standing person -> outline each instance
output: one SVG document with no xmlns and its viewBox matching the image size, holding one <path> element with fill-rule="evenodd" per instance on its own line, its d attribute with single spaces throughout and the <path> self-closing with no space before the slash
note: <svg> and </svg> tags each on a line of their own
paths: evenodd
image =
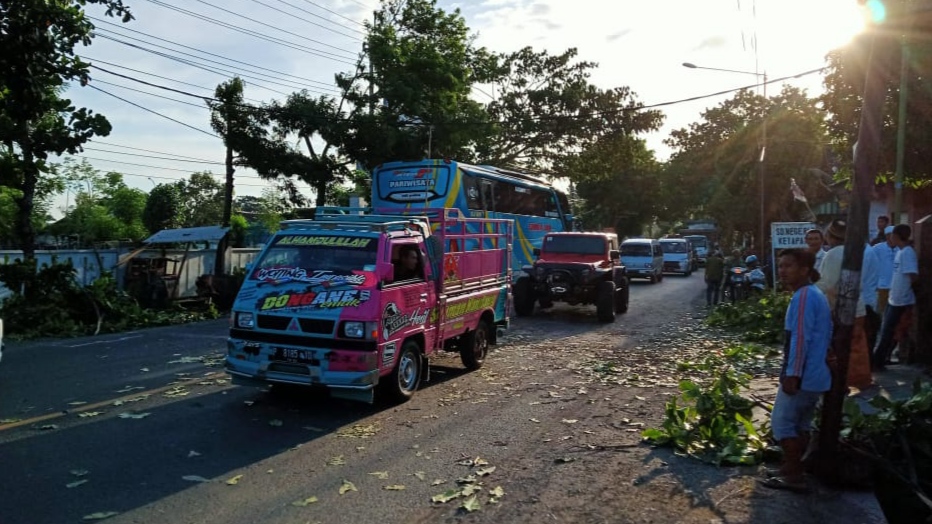
<svg viewBox="0 0 932 524">
<path fill-rule="evenodd" d="M 823 246 L 825 243 L 824 237 L 822 231 L 818 229 L 809 229 L 806 233 L 804 238 L 809 252 L 813 254 L 815 258 L 815 270 L 818 270 L 825 253 Z"/>
<path fill-rule="evenodd" d="M 719 296 L 724 274 L 724 260 L 721 253 L 716 249 L 706 260 L 705 275 L 705 281 L 707 285 L 706 296 L 708 307 L 719 304 Z"/>
<path fill-rule="evenodd" d="M 895 225 L 891 235 L 895 247 L 899 248 L 894 261 L 894 268 L 889 295 L 888 305 L 885 310 L 880 331 L 880 337 L 873 351 L 872 360 L 872 368 L 876 371 L 883 370 L 892 351 L 896 345 L 895 332 L 902 318 L 909 315 L 915 303 L 915 294 L 912 287 L 918 278 L 918 261 L 915 251 L 908 243 L 911 233 L 911 228 L 904 224 Z"/>
<path fill-rule="evenodd" d="M 886 241 L 872 246 L 878 262 L 878 302 L 877 313 L 882 319 L 889 297 L 889 293 L 893 275 L 894 262 L 897 249 L 893 241 L 892 235 L 894 226 L 887 226 L 884 231 Z"/>
<path fill-rule="evenodd" d="M 865 246 L 862 258 L 862 265 L 860 274 L 859 297 L 856 305 L 855 322 L 851 342 L 850 361 L 847 378 L 847 384 L 862 390 L 872 385 L 870 356 L 873 346 L 870 341 L 872 321 L 876 315 L 877 299 L 878 266 L 876 255 L 870 246 Z M 827 230 L 826 239 L 830 249 L 825 255 L 819 269 L 820 279 L 816 285 L 827 297 L 831 310 L 834 311 L 837 298 L 837 287 L 841 277 L 845 246 L 843 244 L 846 231 L 846 223 L 842 220 L 834 220 Z"/>
<path fill-rule="evenodd" d="M 889 217 L 885 215 L 879 215 L 876 220 L 877 232 L 876 236 L 870 241 L 871 246 L 877 245 L 886 241 L 886 235 L 885 231 L 888 226 L 889 228 L 890 222 Z"/>
<path fill-rule="evenodd" d="M 823 293 L 812 284 L 820 279 L 818 272 L 813 269 L 814 257 L 810 251 L 802 249 L 788 249 L 780 252 L 778 259 L 778 276 L 784 287 L 794 292 L 785 317 L 784 354 L 779 386 L 771 417 L 772 432 L 783 451 L 783 458 L 778 475 L 761 481 L 767 487 L 804 492 L 808 490 L 802 459 L 807 448 L 816 407 L 823 393 L 831 388 L 831 375 L 827 361 L 832 331 L 831 315 L 828 302 Z"/>
</svg>

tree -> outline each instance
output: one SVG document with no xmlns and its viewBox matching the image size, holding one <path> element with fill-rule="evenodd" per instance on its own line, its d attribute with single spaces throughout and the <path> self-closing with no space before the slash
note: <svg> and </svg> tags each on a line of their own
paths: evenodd
<svg viewBox="0 0 932 524">
<path fill-rule="evenodd" d="M 619 134 L 608 137 L 594 144 L 580 155 L 572 160 L 568 167 L 574 173 L 575 191 L 584 201 L 582 209 L 576 211 L 586 229 L 614 228 L 620 236 L 643 235 L 644 228 L 653 222 L 660 206 L 660 180 L 658 176 L 661 167 L 644 141 L 627 135 Z"/>
<path fill-rule="evenodd" d="M 208 172 L 192 173 L 187 181 L 181 180 L 175 183 L 180 199 L 180 227 L 192 227 L 212 225 L 219 225 L 223 222 L 224 204 L 224 186 L 215 180 L 212 174 Z"/>
<path fill-rule="evenodd" d="M 932 91 L 928 74 L 932 69 L 932 44 L 926 36 L 932 28 L 932 0 L 893 0 L 885 3 L 888 18 L 877 28 L 885 34 L 872 45 L 878 60 L 899 66 L 903 58 L 903 49 L 908 49 L 904 84 L 899 74 L 891 74 L 884 77 L 885 93 L 882 110 L 884 117 L 882 122 L 878 182 L 891 179 L 896 167 L 897 130 L 901 125 L 905 125 L 904 173 L 906 182 L 910 184 L 932 181 L 932 152 L 926 146 L 932 139 Z M 827 123 L 830 136 L 846 173 L 851 173 L 853 147 L 857 140 L 859 130 L 871 35 L 865 35 L 828 54 L 827 73 L 824 78 L 825 92 L 821 100 L 828 114 Z M 899 122 L 898 114 L 901 84 L 907 87 L 906 123 Z"/>
<path fill-rule="evenodd" d="M 4 49 L 0 56 L 0 160 L 3 176 L 0 185 L 12 187 L 21 193 L 15 198 L 19 209 L 17 228 L 25 259 L 34 259 L 35 231 L 32 221 L 37 188 L 40 178 L 49 173 L 47 159 L 50 154 L 76 153 L 81 150 L 81 145 L 94 136 L 107 136 L 111 125 L 104 117 L 84 108 L 77 108 L 68 100 L 60 97 L 60 92 L 66 82 L 77 81 L 82 85 L 88 84 L 88 64 L 73 54 L 77 45 L 91 44 L 93 26 L 84 14 L 83 6 L 89 3 L 106 7 L 106 16 L 119 16 L 125 23 L 132 19 L 129 9 L 119 0 L 78 0 L 40 1 L 0 0 L 0 49 Z"/>
<path fill-rule="evenodd" d="M 818 100 L 807 97 L 804 91 L 786 85 L 779 95 L 765 99 L 748 91 L 740 91 L 732 98 L 702 113 L 702 121 L 672 132 L 666 143 L 674 148 L 674 154 L 662 172 L 662 190 L 667 206 L 657 214 L 668 221 L 684 220 L 695 216 L 715 219 L 723 231 L 723 237 L 728 238 L 733 233 L 750 235 L 759 230 L 761 209 L 760 198 L 759 157 L 762 121 L 766 118 L 768 128 L 767 139 L 764 223 L 778 220 L 811 219 L 806 211 L 795 206 L 790 191 L 790 179 L 795 178 L 808 197 L 814 199 L 831 197 L 831 193 L 812 174 L 812 169 L 823 166 L 826 138 L 822 125 L 823 113 L 818 107 Z"/>
<path fill-rule="evenodd" d="M 143 224 L 153 234 L 165 229 L 170 229 L 180 227 L 182 222 L 182 211 L 181 194 L 178 186 L 174 184 L 158 184 L 149 194 L 143 213 Z"/>
</svg>

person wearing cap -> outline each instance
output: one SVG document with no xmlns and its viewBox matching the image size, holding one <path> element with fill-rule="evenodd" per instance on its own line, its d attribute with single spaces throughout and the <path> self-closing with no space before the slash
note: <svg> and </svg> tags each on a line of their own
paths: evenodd
<svg viewBox="0 0 932 524">
<path fill-rule="evenodd" d="M 825 253 L 823 247 L 825 243 L 822 231 L 818 229 L 811 229 L 806 232 L 804 239 L 807 245 L 807 250 L 813 254 L 815 258 L 815 265 L 814 269 L 818 271 Z"/>
<path fill-rule="evenodd" d="M 896 344 L 896 332 L 902 318 L 908 318 L 916 301 L 913 285 L 918 279 L 918 260 L 914 249 L 908 244 L 912 229 L 907 224 L 900 224 L 894 227 L 891 237 L 895 246 L 899 248 L 894 261 L 894 270 L 889 295 L 888 304 L 885 310 L 881 327 L 879 340 L 873 349 L 872 366 L 875 371 L 883 370 Z"/>
<path fill-rule="evenodd" d="M 893 274 L 894 261 L 897 250 L 892 238 L 894 226 L 887 226 L 884 231 L 885 237 L 885 241 L 872 247 L 878 262 L 878 302 L 877 313 L 882 319 L 889 297 L 889 292 Z"/>
<path fill-rule="evenodd" d="M 878 216 L 876 221 L 877 229 L 877 233 L 875 237 L 871 240 L 870 245 L 873 246 L 880 244 L 886 241 L 886 233 L 885 231 L 887 227 L 890 227 L 890 221 L 888 216 L 884 215 Z"/>
<path fill-rule="evenodd" d="M 868 318 L 868 314 L 874 315 L 877 305 L 878 264 L 875 253 L 869 245 L 865 245 L 860 276 L 859 295 L 856 307 L 854 327 L 851 340 L 850 362 L 848 371 L 847 384 L 862 390 L 870 386 L 872 382 L 870 362 L 870 352 L 873 346 L 869 345 L 871 324 Z M 830 249 L 824 256 L 820 270 L 820 280 L 815 284 L 827 297 L 831 310 L 835 310 L 838 283 L 841 277 L 844 253 L 844 239 L 846 232 L 846 222 L 842 220 L 834 220 L 826 231 L 826 239 Z"/>
</svg>

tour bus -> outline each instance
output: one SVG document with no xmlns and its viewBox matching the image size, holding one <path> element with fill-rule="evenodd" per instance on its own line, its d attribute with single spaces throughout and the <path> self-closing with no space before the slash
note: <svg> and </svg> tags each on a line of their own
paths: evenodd
<svg viewBox="0 0 932 524">
<path fill-rule="evenodd" d="M 513 257 L 514 279 L 524 273 L 518 269 L 534 264 L 534 249 L 540 249 L 543 238 L 547 233 L 569 231 L 573 229 L 573 220 L 566 195 L 544 179 L 526 173 L 484 165 L 472 165 L 449 160 L 426 159 L 414 162 L 393 162 L 380 165 L 373 170 L 372 197 L 371 206 L 376 209 L 458 208 L 469 218 L 514 219 L 515 227 Z"/>
</svg>

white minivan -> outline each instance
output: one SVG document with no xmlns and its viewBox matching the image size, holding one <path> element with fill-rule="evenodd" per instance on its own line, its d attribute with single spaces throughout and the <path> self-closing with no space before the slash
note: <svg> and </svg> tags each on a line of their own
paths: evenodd
<svg viewBox="0 0 932 524">
<path fill-rule="evenodd" d="M 663 253 L 658 240 L 647 238 L 634 238 L 623 241 L 620 247 L 621 262 L 625 266 L 627 275 L 632 278 L 636 277 L 649 279 L 652 284 L 661 281 L 663 277 Z"/>
<path fill-rule="evenodd" d="M 663 252 L 663 271 L 667 273 L 681 273 L 685 276 L 690 276 L 693 269 L 693 251 L 689 241 L 683 238 L 665 238 L 658 240 Z"/>
</svg>

